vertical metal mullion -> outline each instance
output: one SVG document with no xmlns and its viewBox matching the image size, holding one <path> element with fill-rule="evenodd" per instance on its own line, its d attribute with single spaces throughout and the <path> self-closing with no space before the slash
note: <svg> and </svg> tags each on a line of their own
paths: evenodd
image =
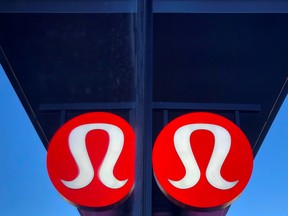
<svg viewBox="0 0 288 216">
<path fill-rule="evenodd" d="M 169 118 L 168 115 L 168 111 L 166 108 L 163 112 L 163 126 L 165 127 L 168 123 L 169 120 L 167 119 Z"/>
<path fill-rule="evenodd" d="M 240 112 L 237 110 L 235 110 L 235 123 L 240 129 Z"/>
<path fill-rule="evenodd" d="M 152 138 L 153 126 L 152 121 L 153 111 L 152 113 L 153 105 L 153 73 L 152 69 L 153 53 L 153 37 L 152 33 L 153 27 L 153 0 L 143 0 L 144 18 L 143 16 L 144 22 L 144 65 L 145 71 L 144 69 L 145 95 L 145 114 L 144 147 L 145 145 L 144 152 L 144 196 L 143 211 L 145 216 L 152 216 L 152 155 L 153 142 Z"/>
<path fill-rule="evenodd" d="M 136 75 L 135 122 L 136 140 L 137 144 L 136 157 L 137 157 L 136 164 L 135 195 L 135 203 L 133 213 L 133 215 L 142 216 L 152 216 L 152 164 L 151 160 L 152 144 L 152 0 L 138 0 L 138 6 L 136 22 L 136 54 L 137 58 Z"/>
<path fill-rule="evenodd" d="M 134 199 L 133 212 L 133 216 L 140 215 L 138 216 L 143 216 L 143 210 L 142 206 L 143 200 L 143 178 L 144 174 L 143 167 L 143 144 L 144 134 L 143 130 L 144 124 L 143 125 L 144 111 L 144 86 L 143 79 L 144 81 L 143 72 L 144 74 L 143 65 L 143 60 L 142 32 L 142 21 L 141 17 L 142 9 L 140 4 L 142 0 L 138 0 L 137 12 L 135 16 L 135 27 L 134 25 L 135 33 L 135 52 L 136 58 L 135 81 L 135 101 L 133 127 L 135 128 L 136 138 L 136 159 L 135 163 L 136 167 L 135 174 L 135 180 Z"/>
<path fill-rule="evenodd" d="M 152 177 L 153 179 L 152 172 L 152 154 L 153 142 L 152 138 L 153 126 L 152 120 L 153 116 L 153 60 L 153 36 L 152 32 L 153 28 L 153 0 L 144 0 L 145 4 L 145 22 L 146 20 L 145 27 L 145 60 L 145 81 L 146 87 L 145 91 L 146 95 L 145 112 L 146 116 L 145 135 L 144 139 L 145 149 L 145 156 L 144 160 L 145 164 L 144 170 L 145 172 L 144 196 L 144 203 L 143 207 L 145 216 L 152 216 Z"/>
<path fill-rule="evenodd" d="M 61 110 L 60 115 L 60 123 L 59 121 L 61 127 L 66 121 L 66 110 Z"/>
</svg>

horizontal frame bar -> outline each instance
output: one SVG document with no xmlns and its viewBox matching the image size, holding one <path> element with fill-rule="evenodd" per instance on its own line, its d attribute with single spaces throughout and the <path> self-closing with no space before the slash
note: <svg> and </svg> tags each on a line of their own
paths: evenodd
<svg viewBox="0 0 288 216">
<path fill-rule="evenodd" d="M 260 112 L 261 108 L 260 104 L 244 104 L 214 103 L 188 103 L 168 102 L 154 102 L 153 105 L 153 109 L 163 109 L 167 110 L 171 109 L 178 110 L 209 110 L 230 111 L 237 111 L 256 112 Z"/>
<path fill-rule="evenodd" d="M 154 0 L 154 13 L 288 13 L 288 1 L 274 0 L 276 1 L 270 0 L 239 0 L 235 1 L 227 0 Z"/>
<path fill-rule="evenodd" d="M 39 109 L 41 111 L 61 111 L 66 110 L 64 111 L 81 110 L 97 110 L 114 109 L 112 110 L 119 109 L 133 109 L 135 106 L 136 105 L 132 102 L 112 102 L 108 103 L 66 103 L 44 104 L 40 104 Z"/>
<path fill-rule="evenodd" d="M 0 13 L 135 13 L 137 10 L 137 0 L 99 0 L 95 1 L 83 0 L 85 1 L 69 0 L 60 1 L 54 0 L 37 0 L 32 1 L 16 0 L 11 0 L 7 1 L 0 1 Z"/>
<path fill-rule="evenodd" d="M 172 102 L 153 102 L 153 105 L 152 109 L 176 110 L 206 110 L 233 111 L 260 112 L 261 108 L 260 104 L 240 104 L 218 103 L 194 103 Z M 103 102 L 100 103 L 62 103 L 40 104 L 39 109 L 41 111 L 63 111 L 63 110 L 67 111 L 78 110 L 94 110 L 117 109 L 135 109 L 135 102 L 109 102 L 107 103 Z"/>
</svg>

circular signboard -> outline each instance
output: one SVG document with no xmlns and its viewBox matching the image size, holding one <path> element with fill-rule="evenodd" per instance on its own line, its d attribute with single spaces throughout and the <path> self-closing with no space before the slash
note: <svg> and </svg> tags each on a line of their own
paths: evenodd
<svg viewBox="0 0 288 216">
<path fill-rule="evenodd" d="M 113 114 L 102 112 L 93 112 L 78 116 L 64 124 L 56 133 L 53 137 L 48 147 L 47 162 L 47 167 L 49 176 L 54 186 L 63 197 L 76 206 L 96 208 L 109 206 L 117 203 L 125 198 L 132 192 L 134 184 L 135 144 L 135 137 L 134 132 L 130 125 L 122 118 Z"/>
<path fill-rule="evenodd" d="M 238 197 L 246 186 L 251 176 L 253 165 L 253 154 L 248 140 L 242 131 L 231 121 L 221 116 L 210 113 L 199 112 L 184 115 L 177 118 L 168 124 L 161 132 L 157 138 L 153 148 L 152 160 L 153 164 L 154 175 L 159 186 L 166 196 L 179 204 L 196 208 L 197 209 L 213 209 L 227 206 Z"/>
</svg>

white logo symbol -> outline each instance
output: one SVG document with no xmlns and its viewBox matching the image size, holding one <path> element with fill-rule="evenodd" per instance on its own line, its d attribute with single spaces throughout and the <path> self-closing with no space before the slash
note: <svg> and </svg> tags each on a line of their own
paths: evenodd
<svg viewBox="0 0 288 216">
<path fill-rule="evenodd" d="M 123 187 L 128 180 L 128 179 L 121 181 L 116 179 L 113 173 L 114 167 L 122 151 L 124 142 L 124 135 L 121 129 L 114 125 L 110 124 L 98 123 L 93 124 L 87 124 L 79 126 L 72 130 L 69 136 L 69 148 L 76 163 L 78 167 L 79 173 L 77 177 L 74 180 L 70 181 L 61 180 L 63 184 L 72 189 L 78 189 L 86 187 L 93 180 L 94 176 L 94 170 L 87 152 L 86 144 L 85 139 L 88 132 L 98 129 L 103 130 L 107 132 L 109 136 L 109 142 L 108 149 L 100 168 L 99 169 L 99 178 L 102 183 L 106 186 L 112 189 L 117 189 Z"/>
<path fill-rule="evenodd" d="M 235 186 L 238 182 L 238 180 L 233 182 L 226 181 L 221 175 L 220 171 L 225 160 L 230 150 L 231 144 L 231 138 L 229 132 L 224 128 L 217 125 L 211 124 L 191 124 L 180 127 L 175 133 L 174 136 L 174 145 L 177 152 L 185 168 L 186 172 L 185 176 L 180 180 L 176 181 L 168 179 L 171 184 L 177 188 L 182 189 L 188 189 L 196 185 L 200 178 L 200 170 L 196 161 L 192 150 L 190 144 L 190 137 L 193 132 L 199 130 L 207 130 L 213 133 L 215 140 L 213 152 L 206 170 L 206 177 L 209 183 L 214 187 L 218 189 L 225 190 L 229 189 Z"/>
</svg>

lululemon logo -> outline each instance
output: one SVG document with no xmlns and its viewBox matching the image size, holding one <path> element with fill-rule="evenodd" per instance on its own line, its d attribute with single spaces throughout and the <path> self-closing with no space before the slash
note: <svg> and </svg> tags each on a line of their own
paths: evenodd
<svg viewBox="0 0 288 216">
<path fill-rule="evenodd" d="M 124 135 L 121 129 L 115 125 L 109 124 L 97 123 L 99 124 L 88 124 L 82 125 L 76 128 L 70 133 L 69 138 L 69 148 L 77 165 L 79 169 L 79 174 L 74 180 L 70 181 L 66 181 L 62 180 L 63 184 L 70 188 L 75 189 L 79 189 L 85 187 L 93 180 L 94 176 L 94 171 L 87 151 L 86 144 L 86 137 L 87 133 L 93 130 L 103 130 L 107 132 L 110 140 L 109 141 L 108 149 L 100 168 L 99 172 L 99 176 L 100 180 L 103 184 L 109 188 L 117 189 L 122 187 L 128 180 L 121 181 L 117 180 L 114 175 L 113 172 L 114 167 L 122 150 L 124 142 Z"/>
<path fill-rule="evenodd" d="M 89 207 L 99 207 L 110 206 L 122 200 L 130 194 L 133 188 L 134 183 L 135 143 L 135 136 L 133 130 L 125 120 L 113 114 L 101 112 L 94 112 L 81 115 L 71 120 L 62 126 L 53 137 L 49 145 L 47 157 L 47 166 L 49 175 L 52 182 L 58 191 L 68 200 L 78 206 Z"/>
<path fill-rule="evenodd" d="M 192 113 L 180 117 L 174 120 L 165 127 L 159 135 L 154 145 L 152 158 L 154 174 L 157 182 L 159 186 L 167 196 L 178 203 L 184 204 L 196 208 L 211 208 L 224 207 L 228 205 L 242 192 L 249 180 L 252 172 L 253 162 L 253 154 L 249 142 L 244 134 L 234 123 L 227 119 L 218 115 L 210 113 Z"/>
<path fill-rule="evenodd" d="M 186 174 L 181 180 L 177 181 L 169 180 L 171 184 L 180 189 L 187 189 L 195 186 L 200 179 L 201 174 L 192 150 L 190 143 L 190 137 L 193 132 L 199 130 L 206 130 L 210 132 L 214 135 L 214 147 L 211 158 L 206 171 L 206 175 L 207 179 L 211 185 L 218 189 L 226 190 L 231 188 L 235 186 L 238 181 L 230 182 L 223 179 L 220 172 L 223 164 L 230 150 L 231 144 L 231 138 L 229 132 L 223 127 L 212 124 L 189 124 L 178 129 L 174 136 L 174 142 L 175 148 L 185 168 Z"/>
</svg>

